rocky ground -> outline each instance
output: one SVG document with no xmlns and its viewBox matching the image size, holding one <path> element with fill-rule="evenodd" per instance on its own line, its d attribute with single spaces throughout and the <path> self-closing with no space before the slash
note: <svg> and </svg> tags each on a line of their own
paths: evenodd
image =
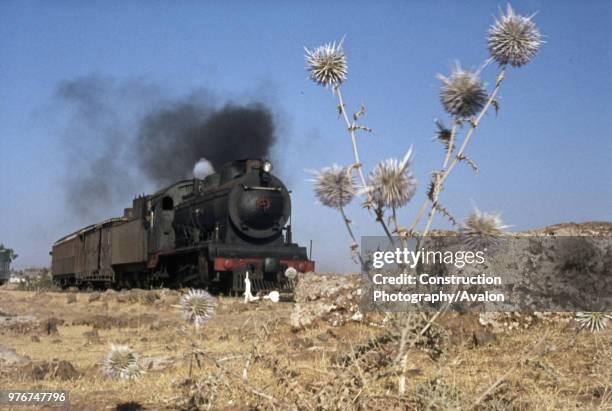
<svg viewBox="0 0 612 411">
<path fill-rule="evenodd" d="M 359 311 L 359 277 L 347 275 L 312 274 L 301 277 L 292 302 L 261 301 L 245 304 L 240 298 L 218 297 L 216 315 L 197 330 L 183 319 L 179 303 L 182 292 L 167 289 L 93 292 L 23 291 L 10 284 L 0 287 L 0 387 L 19 389 L 59 389 L 69 391 L 72 410 L 240 409 L 385 409 L 441 410 L 446 409 L 505 410 L 556 409 L 612 409 L 612 328 L 596 334 L 580 329 L 571 314 L 440 314 L 432 323 L 419 314 L 384 315 Z M 102 366 L 112 344 L 128 345 L 138 354 L 143 376 L 131 381 L 112 379 Z M 571 231 L 572 227 L 549 228 L 547 234 Z M 405 392 L 399 393 L 400 374 L 405 376 Z"/>
<path fill-rule="evenodd" d="M 168 290 L 90 293 L 80 293 L 0 289 L 0 385 L 4 388 L 39 389 L 60 389 L 70 391 L 72 409 L 342 409 L 438 409 L 461 408 L 490 409 L 609 409 L 612 405 L 611 331 L 595 334 L 578 331 L 572 318 L 519 315 L 485 317 L 451 314 L 442 316 L 408 348 L 407 389 L 403 396 L 398 395 L 396 359 L 400 333 L 391 317 L 359 313 L 357 279 L 350 276 L 312 275 L 296 290 L 296 302 L 262 302 L 247 304 L 235 298 L 218 298 L 215 318 L 197 331 L 184 322 L 178 307 L 180 292 Z M 140 355 L 139 363 L 146 373 L 134 381 L 113 380 L 101 368 L 111 343 L 128 345 Z M 408 328 L 415 336 L 424 324 L 418 316 Z"/>
</svg>

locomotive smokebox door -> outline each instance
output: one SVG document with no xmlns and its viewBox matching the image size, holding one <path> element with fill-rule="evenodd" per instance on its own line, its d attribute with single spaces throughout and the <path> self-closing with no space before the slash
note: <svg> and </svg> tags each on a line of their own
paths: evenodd
<svg viewBox="0 0 612 411">
<path fill-rule="evenodd" d="M 228 204 L 230 220 L 238 231 L 249 238 L 262 239 L 278 238 L 282 233 L 282 229 L 288 221 L 291 209 L 291 202 L 288 191 L 281 181 L 271 175 L 268 182 L 262 182 L 258 173 L 251 173 L 243 178 L 241 182 L 233 187 L 228 197 Z"/>
</svg>

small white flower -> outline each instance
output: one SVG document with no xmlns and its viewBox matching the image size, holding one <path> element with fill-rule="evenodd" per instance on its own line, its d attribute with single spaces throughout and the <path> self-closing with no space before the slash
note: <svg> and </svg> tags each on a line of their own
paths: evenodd
<svg viewBox="0 0 612 411">
<path fill-rule="evenodd" d="M 310 72 L 310 79 L 320 85 L 326 86 L 331 85 L 333 86 L 341 84 L 346 79 L 347 71 L 347 63 L 346 56 L 342 48 L 342 42 L 337 44 L 334 42 L 316 48 L 312 50 L 305 48 L 306 53 L 305 57 L 308 71 Z"/>
<path fill-rule="evenodd" d="M 519 67 L 528 63 L 537 53 L 542 43 L 541 35 L 537 27 L 530 17 L 526 17 L 515 14 L 510 5 L 508 5 L 506 14 L 499 17 L 490 28 L 488 34 L 488 48 L 492 58 L 502 65 L 510 64 L 515 67 Z"/>
<path fill-rule="evenodd" d="M 103 368 L 106 373 L 113 378 L 120 379 L 131 380 L 139 378 L 143 372 L 138 362 L 138 355 L 126 345 L 111 345 L 111 349 L 103 364 Z"/>
<path fill-rule="evenodd" d="M 214 315 L 215 309 L 215 300 L 209 293 L 203 290 L 195 289 L 191 289 L 181 297 L 180 303 L 184 318 L 189 322 L 193 323 L 197 326 L 201 325 L 210 319 Z"/>
</svg>

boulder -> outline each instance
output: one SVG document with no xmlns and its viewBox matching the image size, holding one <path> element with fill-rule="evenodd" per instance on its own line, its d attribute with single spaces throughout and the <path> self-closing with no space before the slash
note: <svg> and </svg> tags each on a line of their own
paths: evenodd
<svg viewBox="0 0 612 411">
<path fill-rule="evenodd" d="M 364 317 L 359 311 L 359 305 L 361 293 L 360 286 L 360 277 L 356 275 L 339 275 L 310 273 L 300 277 L 294 291 L 295 304 L 290 318 L 291 325 L 294 330 L 302 329 L 322 320 L 332 325 L 340 325 L 348 321 L 361 321 Z"/>
</svg>

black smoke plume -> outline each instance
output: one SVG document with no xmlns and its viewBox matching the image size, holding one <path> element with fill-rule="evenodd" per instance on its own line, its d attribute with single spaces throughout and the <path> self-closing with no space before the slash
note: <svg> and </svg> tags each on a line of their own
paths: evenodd
<svg viewBox="0 0 612 411">
<path fill-rule="evenodd" d="M 261 104 L 254 104 L 243 106 L 227 104 L 217 109 L 203 102 L 180 102 L 148 114 L 141 123 L 138 138 L 138 147 L 140 166 L 147 177 L 161 184 L 166 184 L 192 176 L 194 165 L 204 157 L 217 170 L 226 162 L 238 159 L 251 158 L 265 158 L 269 156 L 270 149 L 276 140 L 274 122 L 271 112 Z"/>
<path fill-rule="evenodd" d="M 56 102 L 61 110 L 59 117 L 63 114 L 67 114 L 66 123 L 61 137 L 62 150 L 65 155 L 63 163 L 66 167 L 64 185 L 67 207 L 79 221 L 110 217 L 118 208 L 111 208 L 121 200 L 127 205 L 137 189 L 134 170 L 130 167 L 129 155 L 130 149 L 130 131 L 129 120 L 118 107 L 127 106 L 142 98 L 143 87 L 137 83 L 118 86 L 111 81 L 97 76 L 88 76 L 60 83 L 56 91 Z"/>
<path fill-rule="evenodd" d="M 120 82 L 94 75 L 60 83 L 56 91 L 56 99 L 61 109 L 68 109 L 68 116 L 61 143 L 66 156 L 63 160 L 66 165 L 65 191 L 67 205 L 80 222 L 89 223 L 119 214 L 123 207 L 129 206 L 134 195 L 155 190 L 179 180 L 193 177 L 194 165 L 202 159 L 208 160 L 216 170 L 226 162 L 244 158 L 267 158 L 276 139 L 275 124 L 272 112 L 261 103 L 249 103 L 242 105 L 219 101 L 202 89 L 182 98 L 168 98 L 159 87 L 139 80 Z"/>
</svg>

